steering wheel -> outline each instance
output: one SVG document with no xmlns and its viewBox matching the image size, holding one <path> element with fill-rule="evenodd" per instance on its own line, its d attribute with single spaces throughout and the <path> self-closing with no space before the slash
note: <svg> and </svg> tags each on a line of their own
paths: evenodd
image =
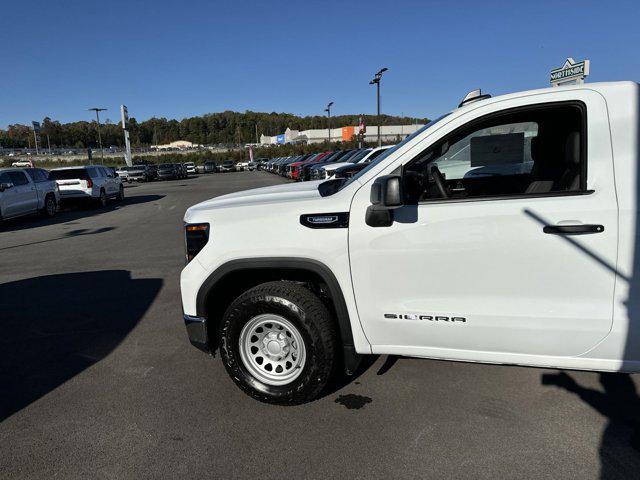
<svg viewBox="0 0 640 480">
<path fill-rule="evenodd" d="M 446 184 L 446 181 L 444 176 L 436 165 L 432 165 L 430 170 L 431 174 L 439 193 L 441 197 L 446 199 L 450 197 Z"/>
</svg>

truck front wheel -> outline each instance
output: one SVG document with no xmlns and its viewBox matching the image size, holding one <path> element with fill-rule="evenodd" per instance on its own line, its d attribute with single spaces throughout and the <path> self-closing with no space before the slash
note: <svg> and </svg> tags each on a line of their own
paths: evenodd
<svg viewBox="0 0 640 480">
<path fill-rule="evenodd" d="M 335 325 L 327 308 L 314 294 L 302 285 L 288 281 L 276 281 L 262 284 L 249 290 L 236 299 L 227 310 L 223 318 L 221 334 L 221 356 L 228 373 L 234 381 L 245 393 L 262 402 L 286 405 L 301 404 L 315 399 L 327 384 L 334 369 L 336 349 L 336 337 Z"/>
</svg>

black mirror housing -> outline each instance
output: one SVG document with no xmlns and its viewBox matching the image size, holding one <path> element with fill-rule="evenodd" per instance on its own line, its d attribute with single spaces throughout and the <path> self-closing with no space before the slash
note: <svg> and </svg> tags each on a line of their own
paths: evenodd
<svg viewBox="0 0 640 480">
<path fill-rule="evenodd" d="M 373 206 L 375 205 L 391 209 L 403 206 L 404 202 L 404 198 L 402 184 L 402 177 L 397 175 L 387 175 L 376 178 L 371 188 L 370 200 Z"/>
<path fill-rule="evenodd" d="M 0 192 L 4 191 L 13 187 L 13 184 L 6 182 L 8 183 L 2 182 L 4 183 L 0 183 Z"/>
<path fill-rule="evenodd" d="M 393 210 L 403 206 L 404 204 L 404 195 L 402 181 L 402 177 L 397 175 L 385 175 L 377 178 L 372 185 L 370 195 L 370 200 L 372 205 L 368 207 L 365 219 L 366 224 L 373 227 L 387 227 L 393 225 Z"/>
</svg>

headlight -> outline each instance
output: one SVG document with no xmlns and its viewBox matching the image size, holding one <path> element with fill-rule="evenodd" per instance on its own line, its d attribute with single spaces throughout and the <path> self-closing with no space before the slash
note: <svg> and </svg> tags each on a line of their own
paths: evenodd
<svg viewBox="0 0 640 480">
<path fill-rule="evenodd" d="M 185 224 L 185 244 L 186 262 L 189 263 L 202 249 L 207 244 L 209 236 L 209 223 L 202 223 L 200 224 Z"/>
</svg>

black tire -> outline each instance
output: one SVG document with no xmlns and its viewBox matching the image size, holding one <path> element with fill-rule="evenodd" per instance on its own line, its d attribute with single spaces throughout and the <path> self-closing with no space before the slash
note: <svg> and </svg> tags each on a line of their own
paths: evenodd
<svg viewBox="0 0 640 480">
<path fill-rule="evenodd" d="M 56 215 L 58 207 L 54 194 L 48 194 L 45 198 L 43 208 L 41 209 L 41 213 L 45 218 L 50 218 Z"/>
<path fill-rule="evenodd" d="M 107 206 L 108 200 L 106 194 L 106 193 L 102 188 L 100 191 L 100 195 L 96 202 L 96 206 L 99 208 L 104 208 Z"/>
<path fill-rule="evenodd" d="M 316 398 L 326 386 L 332 375 L 336 361 L 336 333 L 335 324 L 329 311 L 319 298 L 302 285 L 288 281 L 278 281 L 261 284 L 249 290 L 234 300 L 223 316 L 221 328 L 221 356 L 227 372 L 236 384 L 247 394 L 253 398 L 266 403 L 285 405 L 294 405 L 308 402 Z M 253 376 L 242 361 L 239 342 L 242 329 L 253 318 L 262 314 L 273 314 L 283 317 L 294 325 L 302 336 L 306 352 L 306 359 L 299 376 L 287 384 L 278 386 L 270 385 Z"/>
<path fill-rule="evenodd" d="M 117 201 L 121 202 L 124 200 L 125 196 L 124 188 L 121 184 L 119 187 L 119 191 L 117 197 Z"/>
</svg>

